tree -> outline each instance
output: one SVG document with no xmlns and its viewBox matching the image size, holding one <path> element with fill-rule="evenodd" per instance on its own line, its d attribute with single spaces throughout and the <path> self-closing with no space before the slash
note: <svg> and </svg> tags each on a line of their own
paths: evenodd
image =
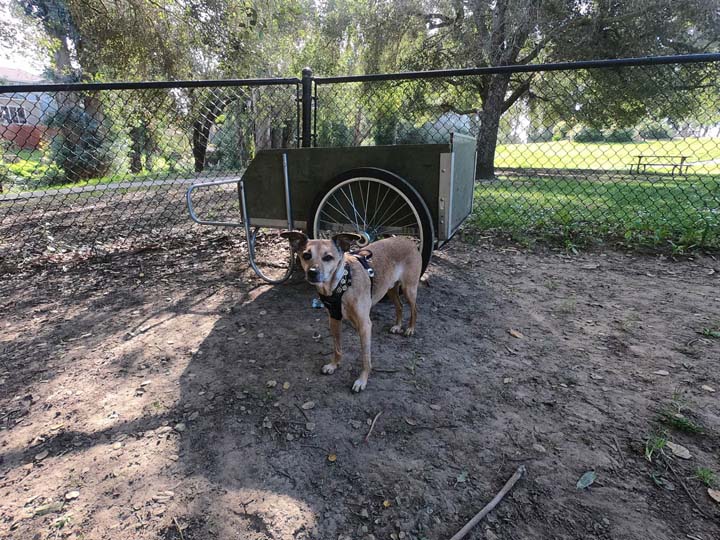
<svg viewBox="0 0 720 540">
<path fill-rule="evenodd" d="M 391 69 L 432 69 L 458 67 L 493 67 L 541 62 L 683 53 L 718 50 L 718 0 L 689 0 L 682 2 L 667 0 L 590 0 L 584 3 L 573 0 L 446 0 L 405 2 L 378 2 L 384 21 L 376 23 L 385 42 L 410 44 L 395 55 L 385 55 L 369 47 L 368 55 Z M 480 119 L 478 139 L 478 176 L 484 178 L 494 177 L 494 158 L 501 116 L 520 99 L 529 96 L 538 78 L 532 74 L 516 74 L 499 73 L 463 82 L 473 88 L 476 98 L 471 108 L 448 101 L 447 106 L 459 112 L 478 114 Z M 643 89 L 636 86 L 630 100 L 642 95 Z M 603 73 L 593 75 L 597 83 L 602 81 Z M 400 21 L 393 30 L 387 21 Z M 420 38 L 412 38 L 422 31 Z"/>
</svg>

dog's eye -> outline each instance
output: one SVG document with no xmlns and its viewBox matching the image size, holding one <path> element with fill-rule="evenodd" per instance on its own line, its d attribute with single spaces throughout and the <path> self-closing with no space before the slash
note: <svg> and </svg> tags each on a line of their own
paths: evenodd
<svg viewBox="0 0 720 540">
<path fill-rule="evenodd" d="M 305 260 L 309 260 L 313 257 L 312 256 L 310 252 L 306 252 L 302 254 L 302 258 Z"/>
<path fill-rule="evenodd" d="M 334 259 L 332 255 L 326 255 L 322 257 L 322 259 L 323 261 L 328 262 L 332 261 Z"/>
</svg>

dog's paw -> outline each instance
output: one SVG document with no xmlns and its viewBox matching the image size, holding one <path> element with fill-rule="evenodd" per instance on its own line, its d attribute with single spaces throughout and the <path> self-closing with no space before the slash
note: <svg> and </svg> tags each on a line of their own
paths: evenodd
<svg viewBox="0 0 720 540">
<path fill-rule="evenodd" d="M 405 330 L 404 335 L 407 337 L 413 336 L 415 333 L 415 329 L 413 328 L 409 328 Z"/>
<path fill-rule="evenodd" d="M 367 384 L 367 380 L 359 379 L 357 379 L 353 384 L 352 388 L 353 392 L 359 392 L 365 389 Z"/>
<path fill-rule="evenodd" d="M 402 326 L 400 325 L 395 325 L 390 328 L 390 333 L 393 334 L 401 334 L 402 332 Z"/>
<path fill-rule="evenodd" d="M 322 366 L 322 373 L 325 374 L 330 374 L 334 373 L 337 368 L 339 367 L 337 364 L 329 363 Z"/>
</svg>

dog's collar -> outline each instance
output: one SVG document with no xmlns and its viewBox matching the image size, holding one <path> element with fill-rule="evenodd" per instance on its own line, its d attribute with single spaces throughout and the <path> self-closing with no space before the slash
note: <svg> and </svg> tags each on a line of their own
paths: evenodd
<svg viewBox="0 0 720 540">
<path fill-rule="evenodd" d="M 351 276 L 349 263 L 346 262 L 344 266 L 344 271 L 337 285 L 332 291 L 331 295 L 318 294 L 322 302 L 328 310 L 330 317 L 336 320 L 342 320 L 342 297 L 343 295 L 351 285 Z"/>
<path fill-rule="evenodd" d="M 338 283 L 332 291 L 330 295 L 319 294 L 320 299 L 328 310 L 331 318 L 338 320 L 342 320 L 342 297 L 351 285 L 352 282 L 351 277 L 350 264 L 345 262 L 343 274 L 342 274 Z M 369 260 L 373 255 L 368 249 L 355 253 L 350 254 L 357 259 L 366 271 L 370 279 L 371 285 L 371 296 L 374 283 L 374 269 L 369 265 Z"/>
</svg>

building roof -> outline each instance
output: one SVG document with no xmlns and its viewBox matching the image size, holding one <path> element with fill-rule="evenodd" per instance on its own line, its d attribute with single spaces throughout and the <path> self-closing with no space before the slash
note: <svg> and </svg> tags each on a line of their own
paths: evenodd
<svg viewBox="0 0 720 540">
<path fill-rule="evenodd" d="M 24 84 L 37 82 L 41 82 L 44 80 L 42 77 L 18 68 L 4 67 L 0 66 L 0 81 L 12 84 L 14 83 L 19 84 Z"/>
</svg>

